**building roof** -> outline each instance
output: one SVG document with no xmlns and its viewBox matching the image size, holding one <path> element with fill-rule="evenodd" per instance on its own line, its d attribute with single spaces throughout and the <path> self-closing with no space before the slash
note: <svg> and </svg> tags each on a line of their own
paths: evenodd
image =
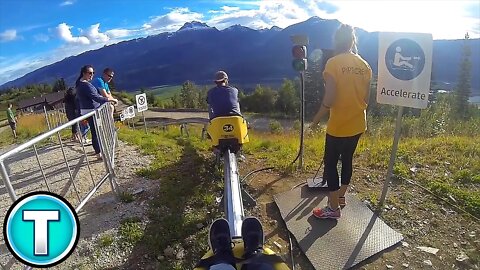
<svg viewBox="0 0 480 270">
<path fill-rule="evenodd" d="M 59 103 L 57 102 L 63 101 L 66 91 L 58 91 L 60 92 L 56 92 L 50 93 L 44 96 L 47 103 L 50 104 Z"/>
<path fill-rule="evenodd" d="M 44 95 L 42 95 L 39 97 L 35 97 L 28 99 L 19 101 L 18 104 L 18 109 L 23 109 L 41 104 L 46 104 L 53 105 L 64 100 L 65 91 L 58 91 L 60 92 L 55 92 Z"/>
<path fill-rule="evenodd" d="M 24 100 L 20 100 L 18 103 L 18 108 L 16 109 L 23 109 L 37 105 L 44 103 L 46 103 L 45 99 L 44 97 L 40 97 L 38 98 L 34 97 L 29 99 Z"/>
</svg>

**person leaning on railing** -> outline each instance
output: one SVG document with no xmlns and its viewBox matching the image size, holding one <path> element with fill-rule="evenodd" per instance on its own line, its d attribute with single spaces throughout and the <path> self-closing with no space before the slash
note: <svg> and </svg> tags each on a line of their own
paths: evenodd
<svg viewBox="0 0 480 270">
<path fill-rule="evenodd" d="M 107 102 L 112 102 L 116 103 L 118 102 L 115 98 L 109 97 L 105 97 L 100 95 L 97 90 L 91 83 L 94 73 L 94 67 L 90 65 L 86 65 L 81 68 L 80 74 L 76 82 L 77 93 L 77 97 L 79 104 L 80 110 L 80 114 L 84 115 L 98 108 L 103 104 Z M 102 159 L 100 151 L 100 147 L 93 117 L 89 117 L 88 120 L 92 137 L 92 145 L 95 151 L 95 153 L 98 159 Z"/>
<path fill-rule="evenodd" d="M 98 77 L 91 81 L 92 85 L 94 85 L 97 90 L 98 90 L 99 94 L 103 96 L 109 98 L 107 97 L 113 98 L 109 87 L 109 83 L 110 83 L 114 76 L 114 72 L 113 69 L 109 68 L 104 68 L 102 76 Z M 111 114 L 113 120 L 114 107 L 112 103 L 111 105 Z"/>
</svg>

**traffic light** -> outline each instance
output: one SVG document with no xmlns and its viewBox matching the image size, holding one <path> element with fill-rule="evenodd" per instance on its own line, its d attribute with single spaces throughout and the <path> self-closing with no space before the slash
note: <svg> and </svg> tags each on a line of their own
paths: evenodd
<svg viewBox="0 0 480 270">
<path fill-rule="evenodd" d="M 307 58 L 306 60 L 307 54 L 307 50 L 306 46 L 298 45 L 294 45 L 292 49 L 292 55 L 294 59 L 292 63 L 294 70 L 301 72 L 301 71 L 305 71 L 307 68 Z"/>
</svg>

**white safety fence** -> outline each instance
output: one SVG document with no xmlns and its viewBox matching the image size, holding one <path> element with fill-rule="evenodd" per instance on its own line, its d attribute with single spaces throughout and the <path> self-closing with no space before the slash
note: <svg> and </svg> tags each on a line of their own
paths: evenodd
<svg viewBox="0 0 480 270">
<path fill-rule="evenodd" d="M 49 126 L 50 130 L 0 155 L 0 172 L 3 181 L 0 185 L 0 224 L 3 228 L 4 218 L 9 207 L 21 196 L 34 191 L 48 191 L 60 195 L 70 202 L 78 213 L 87 202 L 95 193 L 108 180 L 111 189 L 114 194 L 119 194 L 115 173 L 115 149 L 117 142 L 117 134 L 112 117 L 111 106 L 105 104 L 96 110 L 63 124 L 66 119 L 61 112 L 45 112 L 46 120 Z M 71 140 L 71 125 L 78 125 L 80 121 L 90 118 L 93 117 L 103 159 L 97 158 L 91 146 L 80 142 Z M 0 238 L 0 268 L 5 269 L 17 269 L 28 268 L 19 264 L 7 249 L 2 234 Z"/>
</svg>

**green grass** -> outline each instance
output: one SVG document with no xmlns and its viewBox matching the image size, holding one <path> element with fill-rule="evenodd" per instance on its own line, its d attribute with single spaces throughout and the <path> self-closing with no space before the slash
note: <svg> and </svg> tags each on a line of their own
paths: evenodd
<svg viewBox="0 0 480 270">
<path fill-rule="evenodd" d="M 112 245 L 114 242 L 114 237 L 110 234 L 104 234 L 99 238 L 98 243 L 98 245 L 102 248 L 108 247 Z"/>
<path fill-rule="evenodd" d="M 137 218 L 129 218 L 122 220 L 119 228 L 119 232 L 121 239 L 121 244 L 126 245 L 134 245 L 143 238 L 144 234 L 144 230 L 142 227 L 141 220 Z"/>
<path fill-rule="evenodd" d="M 220 208 L 215 206 L 215 200 L 222 190 L 221 172 L 215 168 L 213 155 L 209 151 L 209 142 L 200 140 L 200 128 L 189 128 L 190 137 L 182 136 L 178 127 L 170 127 L 167 131 L 151 130 L 146 135 L 142 130 L 120 129 L 120 139 L 138 145 L 142 152 L 152 156 L 153 162 L 148 168 L 140 169 L 137 173 L 161 184 L 158 193 L 150 203 L 148 214 L 149 222 L 139 241 L 148 255 L 155 256 L 168 247 L 182 246 L 187 252 L 184 260 L 167 260 L 159 262 L 158 269 L 191 269 L 198 258 L 202 256 L 207 249 L 207 228 L 198 229 L 197 224 L 204 224 L 221 215 Z M 402 136 L 399 143 L 394 171 L 394 179 L 409 178 L 426 187 L 439 196 L 448 200 L 452 197 L 457 205 L 475 216 L 480 216 L 480 186 L 478 181 L 480 170 L 480 140 L 478 136 L 456 136 L 444 134 L 432 137 Z M 291 173 L 294 169 L 292 162 L 297 155 L 299 144 L 298 132 L 282 132 L 281 134 L 261 133 L 249 130 L 250 142 L 244 146 L 244 152 L 252 159 L 274 167 L 281 173 Z M 389 127 L 376 127 L 361 138 L 355 155 L 354 166 L 370 172 L 373 176 L 386 174 L 393 140 L 393 130 Z M 304 161 L 307 171 L 317 170 L 323 156 L 325 131 L 321 128 L 314 132 L 308 132 L 305 139 L 305 148 Z M 375 189 L 359 194 L 363 199 L 367 199 L 374 205 L 378 204 L 380 191 Z M 408 204 L 412 198 L 393 198 L 387 198 L 387 204 L 400 208 Z M 432 211 L 438 211 L 439 207 L 436 202 L 423 206 Z M 137 235 L 138 227 L 128 227 L 127 234 Z M 410 171 L 412 167 L 418 168 L 415 174 Z M 383 134 L 377 130 L 390 130 Z"/>
<path fill-rule="evenodd" d="M 179 93 L 182 87 L 181 85 L 169 86 L 171 85 L 165 85 L 167 86 L 162 86 L 154 88 L 147 90 L 147 91 L 152 93 L 158 98 L 163 101 L 163 100 L 167 100 L 174 96 L 174 94 Z"/>
<path fill-rule="evenodd" d="M 133 130 L 123 127 L 120 131 L 120 139 L 138 145 L 143 153 L 152 156 L 151 167 L 140 169 L 137 173 L 152 180 L 162 183 L 158 193 L 150 203 L 150 207 L 148 211 L 149 222 L 143 233 L 141 241 L 148 253 L 154 257 L 161 253 L 169 246 L 181 245 L 186 251 L 186 260 L 178 261 L 161 261 L 158 269 L 192 269 L 197 259 L 201 257 L 207 248 L 207 229 L 198 230 L 197 224 L 207 224 L 214 217 L 218 217 L 219 213 L 214 203 L 216 194 L 220 194 L 222 187 L 221 175 L 215 168 L 213 155 L 207 152 L 208 144 L 199 138 L 200 132 L 190 132 L 190 137 L 180 137 L 180 132 L 178 128 L 171 128 L 166 132 L 153 130 L 146 135 L 140 130 Z"/>
</svg>

